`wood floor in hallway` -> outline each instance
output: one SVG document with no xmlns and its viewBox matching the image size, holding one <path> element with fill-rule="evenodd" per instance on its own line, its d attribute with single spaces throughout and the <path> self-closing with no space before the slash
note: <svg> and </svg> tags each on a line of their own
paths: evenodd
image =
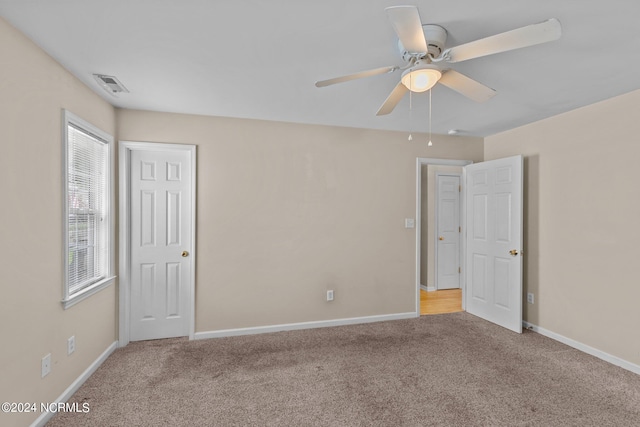
<svg viewBox="0 0 640 427">
<path fill-rule="evenodd" d="M 462 311 L 462 296 L 461 289 L 453 289 L 449 290 L 443 290 L 428 292 L 420 289 L 420 309 L 421 315 L 442 314 Z"/>
</svg>

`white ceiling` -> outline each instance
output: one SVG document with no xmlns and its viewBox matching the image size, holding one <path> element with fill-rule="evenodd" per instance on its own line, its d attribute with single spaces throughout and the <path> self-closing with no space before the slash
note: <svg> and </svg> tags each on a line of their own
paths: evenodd
<svg viewBox="0 0 640 427">
<path fill-rule="evenodd" d="M 497 90 L 499 94 L 484 104 L 478 104 L 438 84 L 433 90 L 433 132 L 443 134 L 454 128 L 466 135 L 487 136 L 640 88 L 640 3 L 635 0 L 455 0 L 439 1 L 329 0 L 319 1 L 295 0 L 0 0 L 0 15 L 22 31 L 70 71 L 115 106 L 136 109 L 404 131 L 427 131 L 428 94 L 414 94 L 411 113 L 407 95 L 390 116 L 376 117 L 375 113 L 401 76 L 398 72 L 316 89 L 315 81 L 387 65 L 403 65 L 396 48 L 397 39 L 383 9 L 398 4 L 417 4 L 423 23 L 436 23 L 446 28 L 449 34 L 446 48 L 555 17 L 563 24 L 563 37 L 558 41 L 455 64 L 451 67 Z M 92 78 L 93 72 L 116 76 L 132 92 L 115 98 L 104 92 Z"/>
</svg>

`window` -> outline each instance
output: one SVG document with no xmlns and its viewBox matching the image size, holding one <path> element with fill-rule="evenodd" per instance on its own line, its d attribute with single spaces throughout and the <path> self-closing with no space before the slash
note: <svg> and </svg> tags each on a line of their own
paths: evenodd
<svg viewBox="0 0 640 427">
<path fill-rule="evenodd" d="M 64 178 L 63 255 L 64 286 L 62 303 L 65 309 L 112 283 L 113 278 L 112 187 L 111 165 L 113 138 L 68 111 L 64 111 L 63 134 L 63 174 Z"/>
</svg>

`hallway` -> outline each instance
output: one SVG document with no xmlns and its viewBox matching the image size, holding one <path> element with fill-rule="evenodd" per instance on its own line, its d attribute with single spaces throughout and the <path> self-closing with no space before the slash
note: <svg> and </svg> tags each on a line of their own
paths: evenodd
<svg viewBox="0 0 640 427">
<path fill-rule="evenodd" d="M 458 312 L 463 311 L 462 306 L 462 294 L 461 289 L 441 290 L 439 291 L 427 292 L 421 289 L 420 292 L 420 314 L 423 315 L 440 314 Z"/>
</svg>

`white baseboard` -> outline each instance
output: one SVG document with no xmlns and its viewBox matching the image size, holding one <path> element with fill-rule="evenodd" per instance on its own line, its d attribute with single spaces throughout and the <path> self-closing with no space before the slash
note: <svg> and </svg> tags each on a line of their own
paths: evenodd
<svg viewBox="0 0 640 427">
<path fill-rule="evenodd" d="M 434 286 L 425 286 L 421 285 L 420 288 L 428 292 L 433 292 L 437 290 L 438 289 Z"/>
<path fill-rule="evenodd" d="M 415 312 L 410 312 L 406 313 L 401 313 L 385 315 L 371 316 L 341 319 L 284 324 L 267 326 L 253 327 L 203 332 L 196 332 L 194 336 L 195 340 L 235 336 L 248 335 L 286 331 L 348 325 L 405 319 L 414 318 L 420 316 Z"/>
<path fill-rule="evenodd" d="M 63 402 L 67 402 L 71 397 L 86 381 L 104 362 L 113 352 L 117 348 L 118 344 L 116 340 L 66 389 L 55 401 L 55 403 Z M 31 427 L 40 427 L 45 425 L 55 414 L 54 412 L 43 412 L 31 425 Z"/>
<path fill-rule="evenodd" d="M 555 340 L 593 356 L 617 366 L 640 375 L 640 366 L 592 347 L 543 328 L 533 324 L 523 321 L 523 327 Z"/>
</svg>

